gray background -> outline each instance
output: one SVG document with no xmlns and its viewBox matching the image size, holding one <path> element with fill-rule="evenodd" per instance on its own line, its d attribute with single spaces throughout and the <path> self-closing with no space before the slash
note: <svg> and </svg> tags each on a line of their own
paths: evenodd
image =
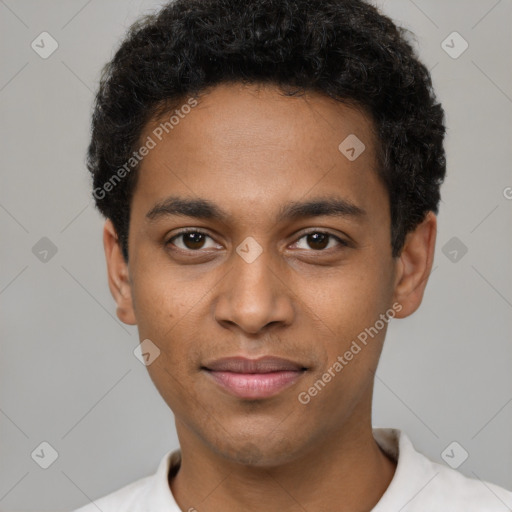
<svg viewBox="0 0 512 512">
<path fill-rule="evenodd" d="M 136 328 L 119 323 L 108 287 L 101 236 L 103 221 L 92 205 L 84 156 L 88 142 L 91 102 L 101 68 L 134 18 L 158 6 L 161 2 L 134 0 L 0 1 L 0 55 L 1 176 L 0 203 L 1 241 L 0 294 L 1 330 L 0 391 L 0 510 L 67 511 L 154 471 L 164 451 L 177 446 L 173 417 L 150 380 L 145 367 L 132 355 L 138 340 Z M 441 452 L 455 440 L 470 454 L 459 471 L 512 489 L 512 446 L 511 241 L 512 177 L 510 171 L 511 152 L 512 74 L 510 65 L 512 1 L 380 0 L 377 4 L 396 21 L 416 32 L 420 54 L 432 72 L 434 84 L 447 113 L 448 175 L 442 193 L 434 268 L 421 309 L 408 319 L 392 322 L 376 379 L 373 425 L 404 428 L 418 449 L 442 464 Z M 45 471 L 35 463 L 30 454 L 45 440 L 58 451 L 58 459 Z M 30 46 L 42 31 L 48 31 L 60 46 L 48 59 L 42 59 Z M 455 60 L 446 53 L 440 43 L 455 30 L 469 43 L 469 48 Z M 43 236 L 51 240 L 58 250 L 41 261 L 31 250 Z M 468 248 L 461 258 L 460 245 Z"/>
</svg>

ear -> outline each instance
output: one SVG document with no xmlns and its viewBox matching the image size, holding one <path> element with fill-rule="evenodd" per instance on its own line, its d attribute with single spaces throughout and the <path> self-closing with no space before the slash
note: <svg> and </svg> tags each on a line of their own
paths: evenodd
<svg viewBox="0 0 512 512">
<path fill-rule="evenodd" d="M 409 316 L 417 310 L 421 303 L 428 279 L 430 275 L 433 262 L 437 230 L 437 218 L 433 212 L 429 211 L 423 221 L 412 231 L 407 234 L 404 246 L 401 254 L 398 258 L 394 294 L 394 300 L 402 305 L 402 309 L 396 315 L 397 319 Z"/>
<path fill-rule="evenodd" d="M 131 291 L 131 284 L 129 276 L 128 264 L 124 260 L 116 231 L 110 219 L 107 219 L 104 226 L 103 235 L 103 241 L 107 266 L 109 287 L 112 295 L 117 304 L 117 316 L 123 322 L 130 325 L 136 325 L 136 320 L 133 307 Z"/>
</svg>

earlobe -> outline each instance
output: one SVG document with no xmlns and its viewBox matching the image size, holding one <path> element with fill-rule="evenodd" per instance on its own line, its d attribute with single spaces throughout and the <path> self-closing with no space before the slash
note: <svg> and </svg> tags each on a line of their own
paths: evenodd
<svg viewBox="0 0 512 512">
<path fill-rule="evenodd" d="M 107 267 L 109 288 L 117 306 L 116 312 L 119 319 L 123 322 L 130 325 L 136 325 L 136 320 L 134 312 L 131 291 L 128 266 L 123 257 L 117 234 L 111 219 L 107 219 L 104 226 L 103 235 L 103 241 Z"/>
<path fill-rule="evenodd" d="M 408 233 L 402 252 L 397 263 L 397 278 L 395 283 L 394 300 L 402 305 L 402 309 L 395 317 L 404 318 L 415 312 L 421 303 L 433 263 L 437 228 L 437 218 L 433 212 L 429 211 L 422 222 L 412 232 Z"/>
</svg>

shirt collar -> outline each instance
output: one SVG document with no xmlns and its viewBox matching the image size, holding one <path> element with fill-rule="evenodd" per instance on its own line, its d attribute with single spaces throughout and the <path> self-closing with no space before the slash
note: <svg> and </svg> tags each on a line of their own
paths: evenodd
<svg viewBox="0 0 512 512">
<path fill-rule="evenodd" d="M 416 492 L 418 478 L 422 481 L 432 477 L 432 466 L 423 462 L 424 457 L 415 450 L 411 442 L 404 432 L 398 429 L 386 428 L 373 428 L 373 434 L 376 441 L 384 452 L 397 463 L 394 476 L 390 484 L 372 512 L 384 512 L 397 505 L 396 501 L 398 495 L 403 497 L 408 495 L 412 498 Z M 169 487 L 169 470 L 176 474 L 181 461 L 181 453 L 179 449 L 167 451 L 163 457 L 144 497 L 141 497 L 147 510 L 157 511 L 162 510 L 169 512 L 181 512 Z M 411 475 L 411 468 L 415 468 L 415 475 Z"/>
<path fill-rule="evenodd" d="M 169 486 L 169 472 L 172 471 L 174 475 L 179 468 L 181 461 L 181 453 L 179 449 L 167 451 L 161 460 L 155 475 L 147 489 L 146 495 L 142 498 L 144 502 L 144 509 L 154 512 L 164 510 L 167 512 L 181 512 L 173 496 Z"/>
</svg>

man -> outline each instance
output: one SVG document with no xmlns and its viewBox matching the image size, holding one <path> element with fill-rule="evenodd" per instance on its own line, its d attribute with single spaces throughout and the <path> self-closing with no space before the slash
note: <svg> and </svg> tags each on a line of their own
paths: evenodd
<svg viewBox="0 0 512 512">
<path fill-rule="evenodd" d="M 433 261 L 440 186 L 445 176 L 444 115 L 432 89 L 429 73 L 416 57 L 403 32 L 372 6 L 359 0 L 249 0 L 178 0 L 136 23 L 103 74 L 96 102 L 88 161 L 97 206 L 105 217 L 104 242 L 110 287 L 121 321 L 138 326 L 142 354 L 153 382 L 174 414 L 181 449 L 165 454 L 155 475 L 146 477 L 84 507 L 79 511 L 328 511 L 501 511 L 512 506 L 512 493 L 491 484 L 470 479 L 417 453 L 404 433 L 394 429 L 372 429 L 371 410 L 374 378 L 389 321 L 411 315 L 420 305 Z"/>
</svg>

